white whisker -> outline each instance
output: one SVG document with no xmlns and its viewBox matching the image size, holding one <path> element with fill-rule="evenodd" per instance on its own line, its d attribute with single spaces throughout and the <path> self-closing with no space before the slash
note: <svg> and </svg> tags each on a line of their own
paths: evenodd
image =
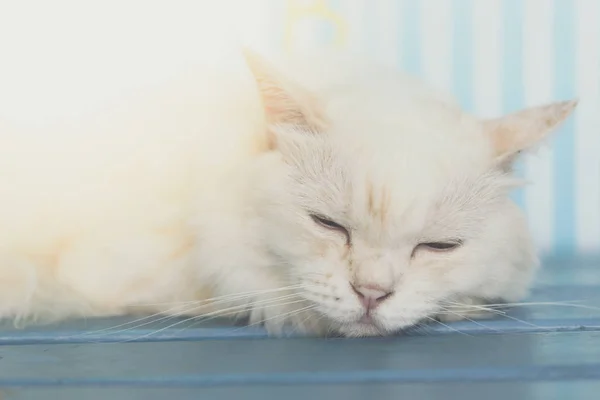
<svg viewBox="0 0 600 400">
<path fill-rule="evenodd" d="M 445 312 L 450 313 L 459 317 L 463 319 L 471 322 L 485 329 L 487 329 L 497 333 L 501 332 L 493 328 L 489 327 L 484 324 L 470 318 L 464 315 L 447 309 L 442 307 L 443 312 Z"/>
<path fill-rule="evenodd" d="M 514 308 L 516 307 L 539 306 L 552 306 L 567 307 L 585 309 L 595 311 L 600 311 L 600 307 L 596 307 L 583 304 L 573 304 L 581 301 L 575 300 L 570 301 L 560 302 L 541 302 L 519 303 L 508 303 L 503 305 L 499 304 L 488 305 L 491 307 L 510 307 Z"/>
<path fill-rule="evenodd" d="M 244 296 L 232 297 L 202 305 L 185 309 L 179 312 L 175 312 L 167 315 L 163 312 L 121 324 L 115 326 L 94 331 L 85 332 L 74 337 L 85 336 L 106 332 L 108 336 L 118 334 L 143 327 L 155 323 L 171 319 L 193 312 L 197 312 L 203 308 L 233 301 L 246 299 L 244 298 L 250 297 L 245 295 Z M 273 302 L 299 296 L 299 294 L 290 294 L 274 298 L 240 305 L 217 311 L 227 311 L 231 309 L 242 309 L 266 302 Z M 117 330 L 115 331 L 114 329 L 130 325 L 137 322 L 141 322 L 142 323 L 123 329 Z M 162 317 L 148 321 L 148 319 L 156 317 L 162 315 Z M 174 308 L 171 310 L 175 310 L 179 308 Z M 214 312 L 208 314 L 214 314 Z"/>
<path fill-rule="evenodd" d="M 154 335 L 187 322 L 209 317 L 213 317 L 217 318 L 222 317 L 225 315 L 233 315 L 248 309 L 248 307 L 253 307 L 260 303 L 262 308 L 266 308 L 266 306 L 261 304 L 269 304 L 293 296 L 283 296 L 279 298 L 259 301 L 249 304 L 245 304 L 231 307 L 201 315 L 187 318 L 152 332 L 135 338 L 126 340 L 118 343 L 136 341 Z M 277 306 L 280 304 L 273 304 L 270 306 Z M 298 297 L 301 295 L 293 295 Z"/>
<path fill-rule="evenodd" d="M 440 321 L 434 318 L 430 317 L 426 317 L 426 318 L 443 326 L 452 331 L 468 336 L 472 336 L 455 328 Z"/>
<path fill-rule="evenodd" d="M 523 324 L 542 330 L 548 330 L 548 328 L 544 328 L 535 324 L 529 322 L 509 315 L 507 313 L 503 312 L 493 309 L 489 309 L 485 307 L 481 306 L 479 306 L 471 305 L 472 308 L 478 309 L 493 313 L 501 316 L 505 318 L 510 319 Z"/>
<path fill-rule="evenodd" d="M 150 306 L 175 305 L 184 305 L 217 301 L 226 300 L 229 298 L 237 298 L 241 296 L 246 296 L 250 297 L 252 296 L 272 293 L 290 290 L 310 288 L 310 285 L 302 284 L 298 284 L 274 289 L 258 290 L 243 292 L 236 293 L 204 299 L 197 300 L 181 301 L 170 302 L 154 303 L 141 303 L 127 306 L 130 307 L 143 307 Z"/>
<path fill-rule="evenodd" d="M 180 332 L 191 327 L 192 326 L 210 321 L 219 318 L 233 316 L 239 313 L 239 311 L 234 311 L 223 314 L 220 314 L 208 317 L 202 315 L 191 317 L 184 322 L 195 321 L 193 325 L 187 326 L 176 331 L 174 335 L 178 332 Z M 292 301 L 281 303 L 269 304 L 265 306 L 261 306 L 261 309 L 265 309 L 275 307 L 280 307 L 293 304 L 301 303 L 306 301 L 304 298 L 299 300 Z M 247 325 L 245 326 L 251 326 Z"/>
</svg>

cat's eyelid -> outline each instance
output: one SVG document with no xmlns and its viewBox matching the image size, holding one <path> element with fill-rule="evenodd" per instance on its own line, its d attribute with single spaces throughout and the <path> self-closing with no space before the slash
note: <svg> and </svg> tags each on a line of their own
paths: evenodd
<svg viewBox="0 0 600 400">
<path fill-rule="evenodd" d="M 348 242 L 350 242 L 350 233 L 348 229 L 342 225 L 338 223 L 327 217 L 314 213 L 309 213 L 310 216 L 313 221 L 320 226 L 326 229 L 333 230 L 343 233 L 346 237 Z"/>
<path fill-rule="evenodd" d="M 464 239 L 456 237 L 448 237 L 446 238 L 440 238 L 436 239 L 428 238 L 423 238 L 416 243 L 420 244 L 443 243 L 445 243 L 459 245 L 463 245 L 464 243 Z"/>
<path fill-rule="evenodd" d="M 453 244 L 458 246 L 463 244 L 463 240 L 458 238 L 450 238 L 448 239 L 440 240 L 428 241 L 423 243 L 444 243 Z"/>
<path fill-rule="evenodd" d="M 420 249 L 424 249 L 433 252 L 446 253 L 451 252 L 462 246 L 464 242 L 462 239 L 454 238 L 453 239 L 420 241 L 413 249 L 412 256 Z"/>
<path fill-rule="evenodd" d="M 317 223 L 326 227 L 327 227 L 334 229 L 342 229 L 347 231 L 347 229 L 341 224 L 328 217 L 315 213 L 311 213 L 310 215 L 311 219 Z"/>
</svg>

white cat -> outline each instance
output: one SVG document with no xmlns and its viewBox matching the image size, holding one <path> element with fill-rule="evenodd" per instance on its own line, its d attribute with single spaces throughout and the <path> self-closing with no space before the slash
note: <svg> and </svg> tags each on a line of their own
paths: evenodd
<svg viewBox="0 0 600 400">
<path fill-rule="evenodd" d="M 389 334 L 433 318 L 454 319 L 477 317 L 486 301 L 518 301 L 526 292 L 538 263 L 523 216 L 507 195 L 522 182 L 511 176 L 511 164 L 517 155 L 535 145 L 572 112 L 576 102 L 563 102 L 525 110 L 496 120 L 480 120 L 463 112 L 450 101 L 394 71 L 364 65 L 310 60 L 289 69 L 276 69 L 255 54 L 245 54 L 253 82 L 191 73 L 126 99 L 101 113 L 60 124 L 27 127 L 1 122 L 0 135 L 0 317 L 22 320 L 42 320 L 81 316 L 117 315 L 140 310 L 178 315 L 249 316 L 251 324 L 262 322 L 275 335 L 286 324 L 304 332 L 356 336 Z"/>
</svg>

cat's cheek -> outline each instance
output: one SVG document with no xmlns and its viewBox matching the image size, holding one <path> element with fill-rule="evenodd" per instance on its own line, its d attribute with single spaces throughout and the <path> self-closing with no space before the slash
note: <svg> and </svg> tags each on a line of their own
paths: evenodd
<svg viewBox="0 0 600 400">
<path fill-rule="evenodd" d="M 431 254 L 423 255 L 421 262 L 413 267 L 411 278 L 415 286 L 421 286 L 423 292 L 430 292 L 434 293 L 434 298 L 443 298 L 456 293 L 461 293 L 470 291 L 482 281 L 486 279 L 486 275 L 487 265 L 478 261 L 488 260 L 481 258 L 465 248 L 448 254 Z"/>
<path fill-rule="evenodd" d="M 342 240 L 335 240 L 334 238 L 326 237 L 315 237 L 311 243 L 309 248 L 310 254 L 313 258 L 317 258 L 325 260 L 330 260 L 330 263 L 333 263 L 337 260 L 341 260 L 341 253 L 340 249 L 344 247 Z"/>
<path fill-rule="evenodd" d="M 284 248 L 280 248 L 282 254 L 292 269 L 300 275 L 308 273 L 312 275 L 312 278 L 321 281 L 326 281 L 332 279 L 343 279 L 345 284 L 348 285 L 349 273 L 349 265 L 346 247 L 343 241 L 338 238 L 305 234 L 302 241 L 298 239 L 288 243 Z"/>
<path fill-rule="evenodd" d="M 341 266 L 329 264 L 325 258 L 320 260 L 302 265 L 297 265 L 293 267 L 295 274 L 305 286 L 304 293 L 305 297 L 310 300 L 319 305 L 323 312 L 329 313 L 329 311 L 338 309 L 344 306 L 348 299 L 355 300 L 356 305 L 352 306 L 358 306 L 358 302 L 352 292 L 349 283 L 348 271 Z"/>
<path fill-rule="evenodd" d="M 327 264 L 323 260 L 319 263 L 315 263 L 306 266 L 301 275 L 303 277 L 302 282 L 305 286 L 303 297 L 310 301 L 318 312 L 329 320 L 338 323 L 352 323 L 359 319 L 364 311 L 357 297 L 352 291 L 349 283 L 348 272 L 340 265 L 338 270 Z"/>
<path fill-rule="evenodd" d="M 436 303 L 432 302 L 427 299 L 415 296 L 413 297 L 407 296 L 402 299 L 398 299 L 398 301 L 390 303 L 386 307 L 382 307 L 376 315 L 376 322 L 383 330 L 389 333 L 395 333 L 407 328 L 409 328 L 421 322 L 425 322 L 439 311 Z"/>
<path fill-rule="evenodd" d="M 263 232 L 263 239 L 270 252 L 287 261 L 305 261 L 327 257 L 331 251 L 335 246 L 335 242 L 329 237 L 315 234 L 314 230 L 317 229 L 312 221 L 306 221 L 296 216 L 301 213 L 292 207 L 287 207 L 279 206 L 283 208 L 279 210 L 270 210 L 261 216 L 259 223 Z"/>
</svg>

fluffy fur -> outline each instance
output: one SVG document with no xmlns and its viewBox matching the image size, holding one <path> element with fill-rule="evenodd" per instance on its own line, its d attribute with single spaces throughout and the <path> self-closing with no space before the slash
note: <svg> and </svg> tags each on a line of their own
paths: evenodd
<svg viewBox="0 0 600 400">
<path fill-rule="evenodd" d="M 510 167 L 516 155 L 541 141 L 576 106 L 573 101 L 529 109 L 495 120 L 480 120 L 461 111 L 452 101 L 395 72 L 354 62 L 293 62 L 294 68 L 276 68 L 254 54 L 246 53 L 247 71 L 244 79 L 193 71 L 129 97 L 98 112 L 60 124 L 27 127 L 3 122 L 0 131 L 0 317 L 24 320 L 125 314 L 137 310 L 185 315 L 247 316 L 251 322 L 263 322 L 271 333 L 278 333 L 286 323 L 309 333 L 339 333 L 352 336 L 389 334 L 432 318 L 452 319 L 479 315 L 478 305 L 497 300 L 516 301 L 525 295 L 538 263 L 524 219 L 507 194 L 521 182 L 512 177 Z M 355 289 L 384 299 L 367 314 Z M 461 244 L 452 250 L 438 251 L 423 244 L 449 241 Z M 321 226 L 311 215 L 331 220 L 344 228 Z"/>
</svg>

